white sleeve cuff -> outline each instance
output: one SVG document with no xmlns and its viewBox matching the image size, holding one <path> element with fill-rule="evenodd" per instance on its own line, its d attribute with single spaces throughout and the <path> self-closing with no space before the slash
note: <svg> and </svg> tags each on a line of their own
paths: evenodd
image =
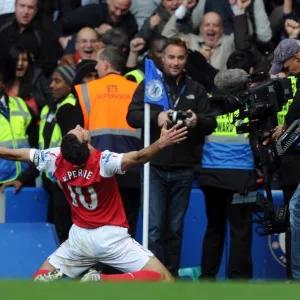
<svg viewBox="0 0 300 300">
<path fill-rule="evenodd" d="M 175 17 L 178 19 L 183 19 L 185 16 L 187 12 L 187 8 L 182 5 L 180 5 L 175 12 Z"/>
<path fill-rule="evenodd" d="M 34 162 L 34 157 L 37 150 L 38 149 L 30 149 L 30 158 L 31 162 L 35 163 Z"/>
</svg>

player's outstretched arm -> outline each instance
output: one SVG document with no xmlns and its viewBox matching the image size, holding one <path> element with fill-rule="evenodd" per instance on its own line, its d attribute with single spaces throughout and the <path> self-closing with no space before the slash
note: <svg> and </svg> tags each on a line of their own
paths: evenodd
<svg viewBox="0 0 300 300">
<path fill-rule="evenodd" d="M 157 155 L 160 151 L 166 147 L 184 140 L 186 139 L 187 131 L 187 127 L 178 128 L 183 125 L 177 124 L 171 128 L 167 130 L 167 124 L 165 123 L 161 130 L 161 135 L 159 139 L 148 147 L 142 149 L 138 151 L 129 152 L 124 154 L 121 163 L 121 167 L 122 171 L 124 171 L 136 164 L 143 164 L 148 162 Z"/>
<path fill-rule="evenodd" d="M 0 147 L 0 158 L 7 160 L 18 161 L 27 162 L 31 162 L 30 157 L 30 150 L 32 150 L 28 148 L 12 149 L 4 147 Z"/>
</svg>

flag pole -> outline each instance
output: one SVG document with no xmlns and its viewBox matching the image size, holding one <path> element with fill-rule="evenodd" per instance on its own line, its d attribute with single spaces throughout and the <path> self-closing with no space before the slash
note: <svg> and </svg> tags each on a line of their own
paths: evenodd
<svg viewBox="0 0 300 300">
<path fill-rule="evenodd" d="M 144 165 L 144 171 L 143 192 L 143 241 L 142 243 L 144 248 L 148 249 L 148 240 L 149 218 L 149 196 L 150 188 L 149 190 L 150 174 L 150 164 L 149 162 Z M 144 107 L 144 147 L 148 147 L 150 144 L 150 104 L 145 102 Z"/>
</svg>

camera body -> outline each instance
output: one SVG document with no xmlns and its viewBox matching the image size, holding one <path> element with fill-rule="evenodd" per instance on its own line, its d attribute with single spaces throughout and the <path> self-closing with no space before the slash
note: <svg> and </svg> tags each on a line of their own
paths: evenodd
<svg viewBox="0 0 300 300">
<path fill-rule="evenodd" d="M 255 120 L 257 119 L 264 120 L 281 110 L 283 105 L 290 99 L 293 98 L 292 85 L 290 78 L 276 78 L 274 79 L 269 79 L 260 83 L 253 87 L 250 87 L 248 83 L 241 89 L 239 88 L 234 90 L 226 91 L 224 96 L 211 98 L 211 103 L 218 107 L 222 106 L 222 114 L 232 113 L 239 109 L 240 113 L 241 119 L 247 118 L 250 120 Z"/>
<path fill-rule="evenodd" d="M 174 111 L 168 114 L 169 119 L 173 122 L 172 123 L 176 124 L 177 123 L 183 123 L 185 120 L 186 119 L 191 117 L 193 115 L 190 113 L 188 113 L 181 110 L 177 110 L 179 111 Z"/>
<path fill-rule="evenodd" d="M 264 177 L 264 187 L 266 191 L 266 196 L 255 192 L 245 193 L 245 195 L 236 195 L 233 200 L 232 204 L 248 205 L 252 205 L 253 212 L 264 211 L 263 217 L 259 216 L 253 222 L 260 224 L 256 229 L 257 235 L 268 235 L 276 233 L 285 232 L 289 227 L 287 207 L 281 205 L 275 213 L 270 182 L 271 167 L 274 167 L 282 156 L 290 149 L 300 142 L 300 120 L 295 121 L 277 141 L 267 148 L 263 144 L 265 137 L 265 127 L 269 118 L 275 115 L 282 110 L 282 106 L 286 104 L 289 99 L 293 98 L 292 86 L 292 82 L 290 78 L 277 78 L 266 80 L 252 87 L 248 82 L 238 87 L 230 88 L 230 90 L 225 90 L 225 94 L 218 98 L 212 98 L 212 104 L 218 108 L 216 111 L 217 115 L 230 113 L 234 113 L 234 122 L 241 120 L 249 119 L 240 125 L 235 125 L 238 133 L 243 133 L 254 132 L 257 139 L 258 151 Z"/>
<path fill-rule="evenodd" d="M 278 78 L 274 79 L 270 79 L 252 87 L 245 91 L 245 97 L 240 97 L 243 109 L 246 115 L 251 119 L 261 118 L 261 116 L 266 117 L 270 116 L 275 113 L 281 111 L 282 107 L 287 101 L 293 97 L 291 80 L 288 78 Z"/>
</svg>

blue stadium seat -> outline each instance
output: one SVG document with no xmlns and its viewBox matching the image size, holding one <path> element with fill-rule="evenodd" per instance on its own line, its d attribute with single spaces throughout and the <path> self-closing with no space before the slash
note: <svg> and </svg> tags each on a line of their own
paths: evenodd
<svg viewBox="0 0 300 300">
<path fill-rule="evenodd" d="M 1 235 L 0 244 L 0 279 L 30 279 L 33 274 L 47 258 L 59 245 L 54 226 L 52 224 L 44 223 L 8 223 L 4 224 L 0 224 L 0 237 Z"/>
<path fill-rule="evenodd" d="M 5 223 L 30 222 L 47 222 L 48 206 L 48 193 L 42 188 L 22 188 L 20 192 L 16 194 L 13 193 L 14 189 L 10 187 L 5 189 L 5 198 L 6 202 L 5 207 Z"/>
</svg>

